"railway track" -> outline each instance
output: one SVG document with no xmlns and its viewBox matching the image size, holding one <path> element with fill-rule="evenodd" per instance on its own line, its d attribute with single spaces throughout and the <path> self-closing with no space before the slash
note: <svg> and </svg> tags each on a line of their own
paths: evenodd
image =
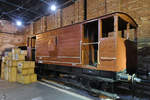
<svg viewBox="0 0 150 100">
<path fill-rule="evenodd" d="M 143 84 L 136 84 L 132 85 L 129 83 L 120 83 L 120 85 L 118 85 L 114 86 L 114 90 L 113 93 L 111 92 L 102 91 L 97 89 L 91 88 L 87 88 L 80 83 L 80 82 L 66 78 L 54 77 L 45 77 L 45 79 L 43 79 L 39 80 L 45 83 L 50 84 L 45 80 L 50 80 L 55 82 L 59 84 L 63 84 L 63 85 L 68 87 L 80 89 L 88 92 L 89 94 L 90 95 L 96 97 L 100 97 L 98 96 L 103 95 L 107 97 L 112 99 L 113 100 L 149 100 L 150 98 L 150 87 L 147 83 L 147 85 Z M 127 97 L 129 98 L 126 98 Z"/>
<path fill-rule="evenodd" d="M 110 93 L 105 91 L 98 90 L 93 88 L 90 88 L 90 89 L 83 86 L 83 85 L 72 80 L 67 81 L 69 80 L 67 79 L 53 78 L 47 78 L 39 80 L 45 83 L 50 83 L 46 80 L 50 80 L 60 84 L 62 84 L 69 87 L 74 88 L 80 89 L 88 92 L 88 94 L 94 97 L 100 97 L 98 96 L 103 95 L 109 98 L 112 98 L 109 100 L 119 100 L 119 96 L 118 95 L 114 93 Z"/>
</svg>

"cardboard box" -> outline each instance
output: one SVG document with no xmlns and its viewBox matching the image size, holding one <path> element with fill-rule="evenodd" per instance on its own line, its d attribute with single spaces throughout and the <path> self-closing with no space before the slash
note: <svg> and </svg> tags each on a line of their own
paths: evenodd
<svg viewBox="0 0 150 100">
<path fill-rule="evenodd" d="M 12 50 L 12 54 L 20 54 L 20 51 L 22 51 L 18 48 L 13 48 Z"/>
<path fill-rule="evenodd" d="M 12 60 L 16 60 L 23 61 L 25 60 L 25 55 L 21 54 L 17 54 L 13 55 L 13 56 Z"/>
<path fill-rule="evenodd" d="M 16 82 L 17 74 L 17 68 L 13 67 L 10 67 L 8 73 L 8 81 L 11 82 Z"/>
<path fill-rule="evenodd" d="M 20 53 L 24 55 L 27 55 L 27 50 L 21 50 L 21 52 Z"/>
<path fill-rule="evenodd" d="M 18 66 L 16 67 L 24 69 L 30 68 L 34 68 L 35 66 L 35 62 L 33 61 L 19 61 L 18 64 Z"/>
<path fill-rule="evenodd" d="M 6 65 L 4 68 L 4 79 L 7 80 L 8 80 L 8 67 Z"/>
<path fill-rule="evenodd" d="M 29 69 L 25 69 L 19 68 L 17 70 L 18 73 L 24 75 L 28 75 L 29 73 Z"/>
<path fill-rule="evenodd" d="M 5 63 L 3 61 L 1 64 L 1 79 L 4 79 L 4 69 Z"/>
<path fill-rule="evenodd" d="M 4 62 L 6 62 L 6 57 L 2 57 L 2 62 L 6 63 Z"/>
<path fill-rule="evenodd" d="M 12 60 L 12 57 L 8 56 L 5 56 L 5 61 L 10 60 Z"/>
<path fill-rule="evenodd" d="M 31 83 L 36 82 L 37 82 L 37 75 L 36 74 L 32 74 L 31 73 L 30 78 Z"/>
<path fill-rule="evenodd" d="M 6 60 L 5 64 L 8 68 L 9 64 L 9 60 Z"/>
<path fill-rule="evenodd" d="M 17 67 L 17 62 L 19 61 L 13 60 L 9 60 L 9 62 L 8 66 L 11 67 Z"/>
<path fill-rule="evenodd" d="M 27 75 L 17 74 L 17 82 L 21 83 L 22 84 L 30 84 L 31 83 L 30 79 L 30 75 Z"/>
<path fill-rule="evenodd" d="M 4 52 L 4 55 L 5 57 L 9 55 L 7 54 L 10 52 Z"/>
<path fill-rule="evenodd" d="M 18 67 L 17 72 L 23 75 L 32 74 L 34 74 L 34 68 L 29 68 L 25 69 L 23 68 L 19 68 Z"/>
<path fill-rule="evenodd" d="M 30 68 L 35 68 L 35 62 L 34 61 L 30 61 Z"/>
<path fill-rule="evenodd" d="M 8 57 L 12 57 L 12 52 L 8 52 Z"/>
<path fill-rule="evenodd" d="M 29 70 L 28 68 L 28 74 L 34 74 L 34 68 L 30 68 Z"/>
</svg>

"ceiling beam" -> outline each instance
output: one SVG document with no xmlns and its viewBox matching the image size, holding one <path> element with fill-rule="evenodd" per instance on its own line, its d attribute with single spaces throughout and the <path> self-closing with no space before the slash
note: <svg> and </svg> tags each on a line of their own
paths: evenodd
<svg viewBox="0 0 150 100">
<path fill-rule="evenodd" d="M 42 2 L 48 5 L 49 7 L 49 2 L 48 2 L 44 0 L 39 0 Z"/>
<path fill-rule="evenodd" d="M 58 6 L 60 8 L 65 6 L 71 3 L 73 3 L 78 0 L 68 0 L 68 1 Z M 39 15 L 41 16 L 38 16 L 34 18 L 27 22 L 27 24 L 29 24 L 38 19 L 41 17 L 45 16 L 43 15 Z M 39 0 L 41 1 L 45 3 L 45 4 L 49 6 L 50 2 L 49 4 L 48 2 L 44 0 Z"/>
<path fill-rule="evenodd" d="M 12 6 L 17 7 L 17 9 L 23 9 L 28 11 L 29 12 L 39 15 L 39 13 L 35 11 L 33 11 L 30 9 L 25 8 L 21 6 L 15 4 L 7 1 L 5 0 L 0 0 L 0 2 L 2 2 Z"/>
</svg>

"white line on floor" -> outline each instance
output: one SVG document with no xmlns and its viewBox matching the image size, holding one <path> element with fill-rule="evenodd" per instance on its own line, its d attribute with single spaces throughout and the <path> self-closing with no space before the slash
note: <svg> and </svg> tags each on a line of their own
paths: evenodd
<svg viewBox="0 0 150 100">
<path fill-rule="evenodd" d="M 43 100 L 42 97 L 35 97 L 37 98 L 33 98 L 32 100 Z"/>
<path fill-rule="evenodd" d="M 79 94 L 77 94 L 73 92 L 65 90 L 62 89 L 48 84 L 41 82 L 37 82 L 39 83 L 46 86 L 57 90 L 64 93 L 77 97 L 84 100 L 94 100 L 92 99 L 91 99 L 87 97 L 83 96 Z"/>
<path fill-rule="evenodd" d="M 54 85 L 64 89 L 69 89 L 67 90 L 71 89 L 71 88 L 57 83 L 52 81 L 47 81 L 49 80 L 41 79 L 44 81 L 51 84 L 52 85 Z"/>
</svg>

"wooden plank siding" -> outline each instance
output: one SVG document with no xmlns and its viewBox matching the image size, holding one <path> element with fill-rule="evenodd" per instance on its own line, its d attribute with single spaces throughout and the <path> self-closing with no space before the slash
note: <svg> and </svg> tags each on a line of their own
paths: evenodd
<svg viewBox="0 0 150 100">
<path fill-rule="evenodd" d="M 80 63 L 80 48 L 81 34 L 78 33 L 81 33 L 80 26 L 81 28 L 80 24 L 76 24 L 78 25 L 71 26 L 66 28 L 62 28 L 57 30 L 55 30 L 42 34 L 37 35 L 36 48 L 37 52 L 36 50 L 36 56 L 39 57 L 41 56 L 42 58 L 42 60 L 49 61 L 66 62 L 76 63 Z M 48 49 L 49 49 L 48 42 L 50 37 L 52 37 L 53 36 L 57 37 L 57 38 L 56 42 L 57 40 L 56 50 L 52 51 L 54 52 L 49 52 Z M 56 55 L 51 55 L 54 54 Z M 44 57 L 45 56 L 47 57 Z"/>
</svg>

